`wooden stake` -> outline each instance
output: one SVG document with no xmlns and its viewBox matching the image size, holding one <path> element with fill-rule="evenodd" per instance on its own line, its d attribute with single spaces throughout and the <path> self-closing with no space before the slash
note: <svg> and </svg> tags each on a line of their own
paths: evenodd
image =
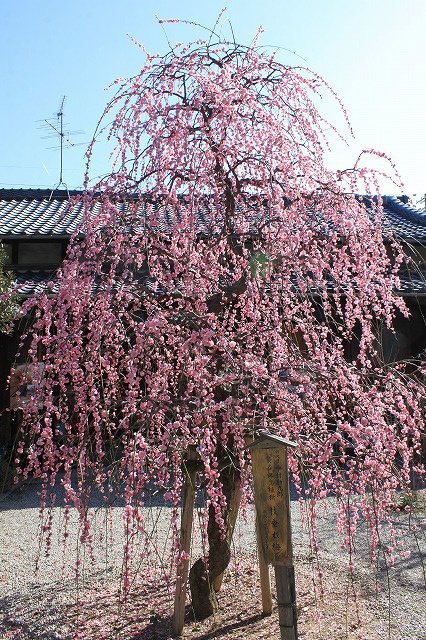
<svg viewBox="0 0 426 640">
<path fill-rule="evenodd" d="M 272 599 L 269 567 L 265 559 L 261 538 L 259 531 L 259 526 L 257 516 L 256 518 L 256 533 L 259 564 L 260 580 L 262 603 L 262 611 L 263 615 L 271 615 L 272 611 Z"/>
<path fill-rule="evenodd" d="M 277 598 L 280 628 L 281 634 L 281 640 L 297 640 L 297 624 L 296 595 L 294 569 L 292 564 L 287 565 L 283 564 L 274 564 L 276 583 Z"/>
<path fill-rule="evenodd" d="M 189 556 L 190 553 L 195 495 L 195 488 L 197 469 L 197 465 L 191 462 L 184 463 L 185 480 L 183 492 L 181 525 L 180 538 L 181 549 Z M 189 572 L 189 558 L 186 559 L 178 566 L 174 606 L 174 612 L 172 625 L 173 635 L 180 636 L 183 632 L 185 612 L 186 589 Z"/>
</svg>

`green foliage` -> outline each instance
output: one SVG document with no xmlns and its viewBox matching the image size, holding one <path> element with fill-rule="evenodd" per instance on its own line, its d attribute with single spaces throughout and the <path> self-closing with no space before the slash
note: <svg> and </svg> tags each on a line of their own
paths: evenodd
<svg viewBox="0 0 426 640">
<path fill-rule="evenodd" d="M 0 300 L 0 332 L 7 333 L 11 330 L 11 324 L 15 316 L 17 309 L 17 295 L 12 294 L 5 300 Z M 9 272 L 4 272 L 4 266 L 6 259 L 6 253 L 0 241 L 0 296 L 10 291 L 14 284 L 14 276 Z"/>
<path fill-rule="evenodd" d="M 252 256 L 249 263 L 250 273 L 252 278 L 255 278 L 257 274 L 261 279 L 265 279 L 267 275 L 269 265 L 271 261 L 269 257 L 265 253 L 259 252 Z"/>
</svg>

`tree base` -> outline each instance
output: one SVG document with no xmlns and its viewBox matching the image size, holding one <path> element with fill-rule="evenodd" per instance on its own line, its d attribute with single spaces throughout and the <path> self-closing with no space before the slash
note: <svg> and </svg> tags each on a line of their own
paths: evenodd
<svg viewBox="0 0 426 640">
<path fill-rule="evenodd" d="M 203 559 L 198 559 L 192 567 L 189 576 L 189 581 L 192 599 L 192 607 L 194 616 L 196 620 L 203 620 L 217 612 L 218 608 L 217 598 L 207 572 L 205 563 Z"/>
<path fill-rule="evenodd" d="M 197 560 L 190 570 L 189 577 L 193 612 L 196 620 L 202 620 L 216 613 L 218 609 L 218 602 L 214 586 L 217 579 L 221 577 L 230 562 L 232 536 L 239 504 L 241 492 L 241 485 L 239 472 L 232 465 L 221 471 L 221 481 L 227 506 L 225 511 L 222 515 L 225 523 L 225 531 L 217 525 L 214 507 L 210 506 L 209 513 L 208 530 L 209 552 L 207 564 L 204 559 Z"/>
</svg>

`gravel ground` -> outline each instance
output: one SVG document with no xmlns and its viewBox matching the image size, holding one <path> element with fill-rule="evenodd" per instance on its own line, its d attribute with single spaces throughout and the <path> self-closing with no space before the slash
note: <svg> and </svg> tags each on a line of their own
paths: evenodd
<svg viewBox="0 0 426 640">
<path fill-rule="evenodd" d="M 33 639 L 110 638 L 168 638 L 173 586 L 156 588 L 154 567 L 140 567 L 129 601 L 120 606 L 116 595 L 122 567 L 122 507 L 118 506 L 111 510 L 112 540 L 106 545 L 104 540 L 96 537 L 95 546 L 98 552 L 95 563 L 83 562 L 86 567 L 77 586 L 74 579 L 77 522 L 73 514 L 68 548 L 64 553 L 62 541 L 63 510 L 59 507 L 54 508 L 52 545 L 49 557 L 42 555 L 38 575 L 34 570 L 39 549 L 38 484 L 34 484 L 0 496 L 0 640 L 7 638 Z M 377 572 L 371 569 L 367 549 L 367 534 L 365 526 L 361 526 L 357 542 L 354 587 L 358 594 L 356 602 L 352 596 L 353 587 L 346 570 L 348 559 L 336 537 L 332 514 L 333 510 L 329 500 L 329 512 L 322 511 L 318 526 L 321 545 L 320 566 L 325 594 L 323 603 L 314 596 L 315 560 L 309 553 L 309 537 L 302 527 L 299 506 L 292 502 L 292 520 L 299 615 L 299 637 L 328 640 L 364 638 L 371 640 L 426 640 L 425 567 L 426 531 L 424 510 L 401 518 L 398 528 L 405 532 L 415 524 L 418 530 L 406 540 L 411 553 L 409 558 L 398 555 L 394 567 L 387 572 L 379 560 Z M 276 610 L 269 619 L 260 617 L 260 599 L 255 546 L 253 513 L 249 512 L 248 521 L 238 520 L 235 538 L 236 554 L 220 595 L 220 616 L 201 624 L 190 621 L 190 610 L 184 637 L 202 640 L 213 638 L 279 638 Z M 147 521 L 158 542 L 159 555 L 166 563 L 164 551 L 170 534 L 167 508 L 157 504 L 147 510 Z M 90 512 L 102 531 L 102 512 L 95 508 Z M 194 557 L 199 552 L 196 535 Z M 84 546 L 79 555 L 84 561 Z"/>
</svg>

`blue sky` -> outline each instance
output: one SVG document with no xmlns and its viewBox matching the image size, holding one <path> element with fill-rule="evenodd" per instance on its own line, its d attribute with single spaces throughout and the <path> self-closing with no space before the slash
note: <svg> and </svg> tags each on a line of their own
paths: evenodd
<svg viewBox="0 0 426 640">
<path fill-rule="evenodd" d="M 406 193 L 426 193 L 426 71 L 425 66 L 426 2 L 422 0 L 260 0 L 211 0 L 201 3 L 190 0 L 74 0 L 63 3 L 51 0 L 2 0 L 0 10 L 1 37 L 0 46 L 2 97 L 0 104 L 0 187 L 52 187 L 59 182 L 59 151 L 50 149 L 57 141 L 44 139 L 39 120 L 53 118 L 63 96 L 67 97 L 65 110 L 68 129 L 85 131 L 71 139 L 76 143 L 88 143 L 109 96 L 105 89 L 117 77 L 127 77 L 137 72 L 142 64 L 141 53 L 126 34 L 132 35 L 151 52 L 166 52 L 167 44 L 163 31 L 155 17 L 189 19 L 212 27 L 221 8 L 227 6 L 226 20 L 232 23 L 237 41 L 249 43 L 261 24 L 265 30 L 260 43 L 280 46 L 297 54 L 284 51 L 280 54 L 283 62 L 306 66 L 323 75 L 336 91 L 346 107 L 357 139 L 348 146 L 337 144 L 329 160 L 331 166 L 344 168 L 352 163 L 363 148 L 375 148 L 388 154 L 396 164 L 404 180 Z M 63 179 L 70 189 L 80 187 L 83 181 L 85 144 L 65 150 Z M 167 25 L 170 42 L 193 40 L 201 34 L 188 26 Z M 108 172 L 108 154 L 98 154 L 93 174 Z M 396 191 L 392 184 L 382 188 L 389 194 Z M 323 107 L 327 111 L 331 106 L 325 101 Z"/>
</svg>

